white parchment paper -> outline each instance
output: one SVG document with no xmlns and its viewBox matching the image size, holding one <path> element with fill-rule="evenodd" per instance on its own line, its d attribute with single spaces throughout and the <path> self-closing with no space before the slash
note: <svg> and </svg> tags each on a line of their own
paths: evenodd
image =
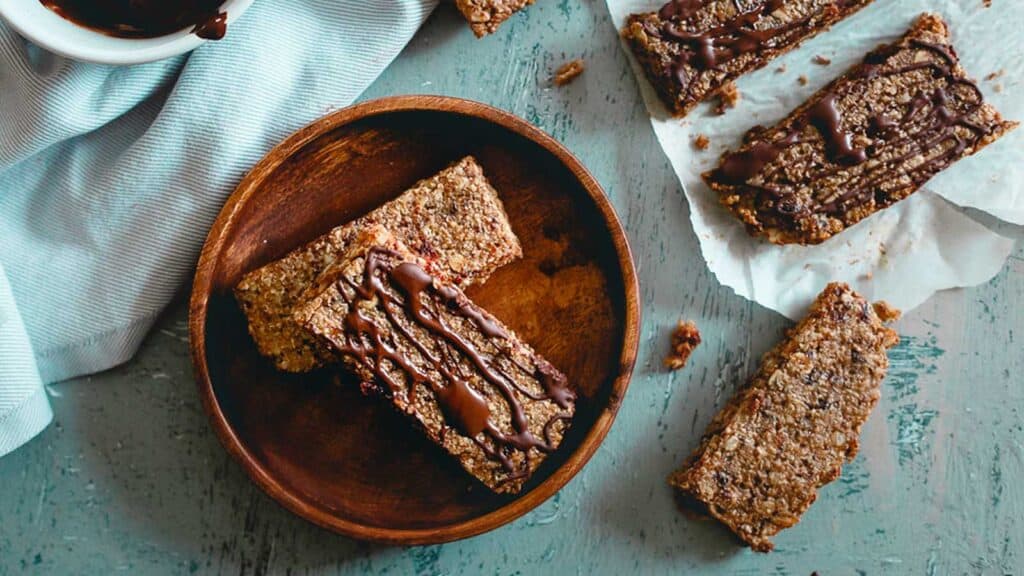
<svg viewBox="0 0 1024 576">
<path fill-rule="evenodd" d="M 988 9 L 981 0 L 876 0 L 873 4 L 758 71 L 736 81 L 742 97 L 738 106 L 724 115 L 715 115 L 707 102 L 682 120 L 671 118 L 635 62 L 631 58 L 658 139 L 682 183 L 691 207 L 691 219 L 706 261 L 719 280 L 743 296 L 796 320 L 829 281 L 846 281 L 868 298 L 885 300 L 904 311 L 914 308 L 939 290 L 984 283 L 1000 271 L 1014 244 L 969 217 L 957 206 L 976 208 L 1015 224 L 1024 224 L 1024 129 L 1018 129 L 976 155 L 957 162 L 908 199 L 865 220 L 817 247 L 777 246 L 749 237 L 740 223 L 719 205 L 716 195 L 702 182 L 699 174 L 714 167 L 724 149 L 736 149 L 745 131 L 756 125 L 772 126 L 822 87 L 860 61 L 867 52 L 902 35 L 921 12 L 939 12 L 951 27 L 954 45 L 966 70 L 977 80 L 987 99 L 1009 120 L 1024 120 L 1024 0 L 994 0 Z M 615 23 L 620 30 L 628 14 L 659 9 L 664 0 L 606 0 Z M 712 145 L 705 151 L 697 151 L 691 143 L 697 134 L 707 135 Z M 817 54 L 832 60 L 828 67 L 811 62 Z M 802 75 L 809 81 L 804 86 L 797 81 Z"/>
</svg>

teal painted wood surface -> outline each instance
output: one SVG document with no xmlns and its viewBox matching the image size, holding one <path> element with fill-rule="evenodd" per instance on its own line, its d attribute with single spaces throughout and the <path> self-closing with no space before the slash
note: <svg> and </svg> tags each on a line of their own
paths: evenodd
<svg viewBox="0 0 1024 576">
<path fill-rule="evenodd" d="M 507 24 L 497 35 L 477 42 L 451 7 L 444 6 L 364 98 L 410 93 L 450 94 L 488 102 L 531 120 L 570 147 L 602 182 L 628 229 L 640 275 L 645 318 L 637 373 L 613 430 L 589 466 L 559 494 L 524 518 L 495 532 L 450 545 L 403 549 L 360 544 L 322 531 L 287 513 L 253 487 L 211 434 L 196 395 L 187 350 L 185 305 L 173 305 L 134 362 L 107 373 L 49 387 L 57 420 L 41 437 L 0 461 L 0 574 L 633 574 L 954 574 L 1024 574 L 1024 312 L 1024 251 L 1018 250 L 997 279 L 979 288 L 941 293 L 898 324 L 904 341 L 892 354 L 893 365 L 880 404 L 863 432 L 861 455 L 825 490 L 798 526 L 777 537 L 777 552 L 760 556 L 740 547 L 716 524 L 690 520 L 677 512 L 664 478 L 694 446 L 703 427 L 788 326 L 784 318 L 739 298 L 715 282 L 700 258 L 682 192 L 657 144 L 603 3 L 540 0 L 536 6 Z M 706 339 L 684 371 L 670 375 L 659 368 L 670 328 L 680 316 L 697 320 Z M 553 68 L 576 56 L 586 59 L 588 71 L 569 87 L 553 88 L 548 81 Z"/>
</svg>

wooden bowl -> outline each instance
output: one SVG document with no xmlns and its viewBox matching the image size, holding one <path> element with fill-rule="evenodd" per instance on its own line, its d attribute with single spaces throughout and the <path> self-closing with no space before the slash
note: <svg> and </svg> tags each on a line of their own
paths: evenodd
<svg viewBox="0 0 1024 576">
<path fill-rule="evenodd" d="M 586 464 L 608 432 L 629 382 L 638 346 L 639 313 L 637 280 L 625 234 L 599 184 L 561 144 L 523 120 L 483 104 L 446 97 L 412 96 L 376 100 L 338 111 L 307 126 L 273 149 L 242 181 L 217 218 L 200 257 L 191 298 L 190 329 L 192 359 L 204 406 L 221 441 L 260 487 L 289 510 L 321 526 L 358 539 L 401 544 L 439 543 L 472 536 L 500 526 L 530 511 L 566 484 Z M 469 153 L 476 157 L 501 197 L 525 252 L 524 258 L 497 271 L 486 284 L 468 289 L 468 295 L 511 327 L 568 376 L 581 395 L 571 433 L 517 496 L 492 494 L 387 406 L 360 395 L 354 382 L 337 367 L 299 376 L 278 372 L 258 354 L 230 290 L 242 276 L 335 227 L 369 211 Z"/>
</svg>

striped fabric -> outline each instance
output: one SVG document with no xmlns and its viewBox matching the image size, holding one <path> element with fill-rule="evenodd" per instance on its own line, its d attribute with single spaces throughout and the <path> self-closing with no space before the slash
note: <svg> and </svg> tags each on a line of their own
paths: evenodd
<svg viewBox="0 0 1024 576">
<path fill-rule="evenodd" d="M 134 67 L 112 67 L 72 62 L 40 51 L 0 23 L 0 457 L 41 431 L 51 417 L 41 384 L 107 369 L 130 358 L 164 306 L 187 282 L 206 234 L 227 195 L 249 167 L 287 134 L 331 110 L 351 103 L 402 48 L 434 8 L 436 0 L 308 0 L 285 2 L 259 0 L 230 30 L 225 40 L 206 44 L 188 56 Z"/>
</svg>

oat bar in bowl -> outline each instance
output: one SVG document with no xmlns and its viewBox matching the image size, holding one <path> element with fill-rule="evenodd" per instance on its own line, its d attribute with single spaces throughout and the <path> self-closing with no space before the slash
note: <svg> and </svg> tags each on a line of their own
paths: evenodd
<svg viewBox="0 0 1024 576">
<path fill-rule="evenodd" d="M 341 257 L 361 232 L 374 225 L 384 225 L 415 253 L 434 262 L 437 274 L 462 287 L 483 282 L 498 268 L 522 256 L 520 244 L 512 230 L 500 199 L 474 158 L 466 157 L 434 176 L 421 181 L 397 198 L 363 217 L 338 227 L 281 258 L 245 275 L 234 289 L 235 296 L 247 318 L 249 330 L 261 353 L 271 359 L 278 369 L 290 372 L 306 372 L 333 360 L 319 343 L 295 323 L 292 317 L 293 310 L 316 279 L 330 264 Z"/>
<path fill-rule="evenodd" d="M 704 174 L 704 180 L 719 194 L 721 202 L 744 223 L 750 233 L 778 244 L 819 244 L 874 213 L 910 196 L 932 177 L 964 157 L 972 155 L 1018 126 L 1002 119 L 960 65 L 946 25 L 936 14 L 921 16 L 905 36 L 896 43 L 880 47 L 866 56 L 863 62 L 826 87 L 773 128 L 750 130 L 738 151 L 724 154 L 716 170 Z"/>
<path fill-rule="evenodd" d="M 763 67 L 775 58 L 798 46 L 800 42 L 817 34 L 869 4 L 873 0 L 672 0 L 656 12 L 632 15 L 621 32 L 658 94 L 675 115 L 684 116 L 700 103 L 714 96 L 741 75 Z"/>
<path fill-rule="evenodd" d="M 745 388 L 738 392 L 710 423 L 698 448 L 668 480 L 685 501 L 722 522 L 754 550 L 766 552 L 773 548 L 771 537 L 794 524 L 815 500 L 819 488 L 839 477 L 843 463 L 850 461 L 858 451 L 860 430 L 880 397 L 880 386 L 888 367 L 887 349 L 898 343 L 898 335 L 884 324 L 899 315 L 883 303 L 871 304 L 844 284 L 832 283 L 817 298 L 806 317 L 789 332 L 785 340 L 764 356 L 759 369 Z"/>
<path fill-rule="evenodd" d="M 437 444 L 458 460 L 465 470 L 497 493 L 517 493 L 549 453 L 558 448 L 575 412 L 575 395 L 564 375 L 494 317 L 471 301 L 455 286 L 434 275 L 434 265 L 410 252 L 386 228 L 369 228 L 318 282 L 322 292 L 295 310 L 295 321 L 324 341 L 361 379 L 364 393 L 386 399 Z"/>
</svg>

